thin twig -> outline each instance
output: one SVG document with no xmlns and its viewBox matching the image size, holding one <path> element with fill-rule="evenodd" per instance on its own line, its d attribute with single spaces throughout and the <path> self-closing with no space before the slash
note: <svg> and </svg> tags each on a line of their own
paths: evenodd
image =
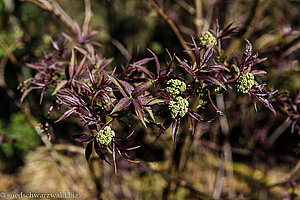
<svg viewBox="0 0 300 200">
<path fill-rule="evenodd" d="M 4 54 L 4 55 L 1 60 L 0 65 L 0 86 L 2 87 L 6 87 L 5 74 L 5 68 L 8 61 L 8 57 L 7 54 Z"/>
<path fill-rule="evenodd" d="M 224 115 L 219 117 L 219 120 L 221 128 L 222 133 L 225 135 L 224 148 L 224 158 L 226 174 L 228 179 L 228 181 L 234 179 L 232 157 L 232 151 L 229 139 L 230 135 L 230 131 L 228 122 L 227 117 L 225 111 L 225 105 L 224 98 L 222 94 L 218 94 L 220 95 L 217 95 L 217 105 L 220 109 L 224 111 Z M 236 196 L 234 184 L 229 184 L 228 187 L 228 195 L 230 199 L 234 199 Z"/>
<path fill-rule="evenodd" d="M 11 51 L 9 47 L 1 37 L 0 35 L 0 46 L 2 46 L 3 50 L 4 48 L 5 53 L 11 61 L 13 64 L 17 64 L 17 60 L 13 53 Z"/>
<path fill-rule="evenodd" d="M 115 46 L 126 59 L 128 61 L 130 61 L 132 57 L 128 50 L 126 49 L 122 43 L 112 37 L 110 37 L 110 39 L 111 43 Z"/>
<path fill-rule="evenodd" d="M 198 37 L 201 35 L 203 26 L 202 11 L 202 0 L 195 0 L 195 5 L 196 15 L 194 21 L 197 34 L 197 38 Z"/>
<path fill-rule="evenodd" d="M 85 35 L 88 31 L 89 24 L 93 15 L 92 11 L 91 10 L 91 4 L 90 0 L 84 0 L 85 6 L 85 17 L 82 28 L 83 31 L 82 31 Z"/>
<path fill-rule="evenodd" d="M 255 24 L 261 17 L 264 12 L 267 8 L 271 2 L 271 0 L 267 0 L 263 3 L 262 1 L 264 0 L 255 0 L 254 2 L 248 18 L 245 23 L 243 27 L 238 35 L 238 38 L 232 41 L 227 49 L 226 53 L 225 54 L 226 57 L 231 57 L 231 55 L 235 49 L 239 46 L 242 40 L 244 40 L 244 38 L 248 38 L 251 30 Z M 263 4 L 263 5 L 260 4 L 264 3 Z"/>
<path fill-rule="evenodd" d="M 278 127 L 277 127 L 275 131 L 271 134 L 267 140 L 266 145 L 267 147 L 271 147 L 273 144 L 284 131 L 291 125 L 291 121 L 285 121 Z"/>
<path fill-rule="evenodd" d="M 76 33 L 76 22 L 74 22 L 70 16 L 65 12 L 57 2 L 53 0 L 49 1 L 45 0 L 19 0 L 21 1 L 25 1 L 33 3 L 38 6 L 45 10 L 54 14 L 59 18 L 73 33 Z"/>
<path fill-rule="evenodd" d="M 217 199 L 216 200 L 220 199 L 220 198 L 222 191 L 223 182 L 224 172 L 225 158 L 223 157 L 225 157 L 223 154 L 218 170 L 215 183 L 213 194 L 213 199 Z"/>
<path fill-rule="evenodd" d="M 155 10 L 160 16 L 161 18 L 167 22 L 177 37 L 181 45 L 185 50 L 190 58 L 191 58 L 193 62 L 195 61 L 195 57 L 193 53 L 191 52 L 189 47 L 187 45 L 180 32 L 174 22 L 163 12 L 153 0 L 147 0 Z"/>
<path fill-rule="evenodd" d="M 175 0 L 177 4 L 183 8 L 192 15 L 196 14 L 195 13 L 195 8 L 194 8 L 186 2 L 183 0 Z"/>
</svg>

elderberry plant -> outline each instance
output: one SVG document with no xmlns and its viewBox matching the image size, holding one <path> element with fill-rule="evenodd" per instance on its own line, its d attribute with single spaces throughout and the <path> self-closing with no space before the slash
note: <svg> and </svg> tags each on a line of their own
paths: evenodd
<svg viewBox="0 0 300 200">
<path fill-rule="evenodd" d="M 55 101 L 59 103 L 57 107 L 65 110 L 56 122 L 63 120 L 72 115 L 76 115 L 89 130 L 91 134 L 82 134 L 74 135 L 74 140 L 78 142 L 87 142 L 86 149 L 86 158 L 88 162 L 94 148 L 100 159 L 109 163 L 107 156 L 110 152 L 116 170 L 116 158 L 117 154 L 130 162 L 128 152 L 139 147 L 127 147 L 121 144 L 133 134 L 134 130 L 125 138 L 119 136 L 118 132 L 114 130 L 115 124 L 132 128 L 132 124 L 139 120 L 147 128 L 149 124 L 159 127 L 155 131 L 158 137 L 172 125 L 172 138 L 175 144 L 176 135 L 182 120 L 188 119 L 190 129 L 194 132 L 194 121 L 208 121 L 201 114 L 201 110 L 211 104 L 217 114 L 222 115 L 222 111 L 214 104 L 213 97 L 218 94 L 236 92 L 242 95 L 248 94 L 256 109 L 256 100 L 261 103 L 275 113 L 274 109 L 268 98 L 276 93 L 276 91 L 266 91 L 266 83 L 260 83 L 256 77 L 265 75 L 264 71 L 258 69 L 254 66 L 263 61 L 257 54 L 252 55 L 252 44 L 247 40 L 247 46 L 240 63 L 236 62 L 231 62 L 223 56 L 221 46 L 223 39 L 233 33 L 237 28 L 231 28 L 232 24 L 228 25 L 222 32 L 217 24 L 215 33 L 207 32 L 198 38 L 191 38 L 190 50 L 195 56 L 195 62 L 183 60 L 168 52 L 170 61 L 166 63 L 166 68 L 162 69 L 160 62 L 154 52 L 150 51 L 153 57 L 141 59 L 137 61 L 133 60 L 126 64 L 121 72 L 115 69 L 111 70 L 110 59 L 105 59 L 95 47 L 100 45 L 91 40 L 96 33 L 91 32 L 84 35 L 77 25 L 76 38 L 63 33 L 66 42 L 60 44 L 52 40 L 53 52 L 46 54 L 44 59 L 37 63 L 26 64 L 37 71 L 36 75 L 24 83 L 23 88 L 24 93 L 22 99 L 34 89 L 41 89 L 40 103 L 47 91 L 51 91 Z M 156 72 L 152 72 L 149 67 L 155 60 Z M 179 70 L 178 66 L 185 70 L 188 74 L 173 73 Z"/>
</svg>

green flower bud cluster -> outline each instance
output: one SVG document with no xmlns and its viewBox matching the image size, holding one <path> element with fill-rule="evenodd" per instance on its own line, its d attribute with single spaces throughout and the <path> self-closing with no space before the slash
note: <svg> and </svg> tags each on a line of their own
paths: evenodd
<svg viewBox="0 0 300 200">
<path fill-rule="evenodd" d="M 217 39 L 211 34 L 213 33 L 211 33 L 207 31 L 208 32 L 206 32 L 201 36 L 199 38 L 200 42 L 203 46 L 207 47 L 211 45 L 215 45 L 217 43 Z"/>
<path fill-rule="evenodd" d="M 236 84 L 237 90 L 238 92 L 243 93 L 248 93 L 250 89 L 251 89 L 254 84 L 254 77 L 251 73 L 247 73 L 243 75 L 241 75 L 237 81 L 237 86 Z"/>
<path fill-rule="evenodd" d="M 214 89 L 215 94 L 216 93 L 220 93 L 220 87 L 216 86 Z"/>
<path fill-rule="evenodd" d="M 186 89 L 186 84 L 184 82 L 177 79 L 170 79 L 167 83 L 166 91 L 167 91 L 171 94 L 175 96 L 176 96 L 183 93 Z"/>
<path fill-rule="evenodd" d="M 198 94 L 201 98 L 203 98 L 207 95 L 208 89 L 207 88 L 203 88 L 199 87 L 200 88 L 193 91 Z"/>
<path fill-rule="evenodd" d="M 168 107 L 171 113 L 173 119 L 178 119 L 184 117 L 187 112 L 188 112 L 188 108 L 189 104 L 188 100 L 183 98 L 184 97 L 179 96 L 177 97 L 176 97 L 174 101 L 170 101 Z"/>
<path fill-rule="evenodd" d="M 225 56 L 221 55 L 218 55 L 215 59 L 217 63 L 223 63 L 225 60 Z"/>
<path fill-rule="evenodd" d="M 112 139 L 115 135 L 115 133 L 111 128 L 110 126 L 106 126 L 105 128 L 99 131 L 96 138 L 97 142 L 98 142 L 104 145 L 108 145 Z"/>
</svg>

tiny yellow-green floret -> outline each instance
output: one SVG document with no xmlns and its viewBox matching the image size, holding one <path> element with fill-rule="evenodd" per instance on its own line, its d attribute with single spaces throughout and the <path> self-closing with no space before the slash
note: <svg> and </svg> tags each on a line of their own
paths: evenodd
<svg viewBox="0 0 300 200">
<path fill-rule="evenodd" d="M 108 145 L 112 139 L 115 135 L 115 133 L 111 128 L 110 126 L 106 126 L 106 127 L 98 132 L 96 139 L 97 141 L 98 142 L 104 145 Z"/>
<path fill-rule="evenodd" d="M 238 80 L 237 79 L 237 83 L 236 87 L 238 92 L 243 93 L 248 93 L 251 88 L 253 87 L 254 83 L 254 77 L 251 73 L 247 73 L 245 74 L 240 76 Z"/>
<path fill-rule="evenodd" d="M 215 45 L 217 43 L 217 39 L 213 36 L 213 34 L 208 31 L 206 32 L 201 36 L 199 38 L 200 42 L 203 46 L 207 47 L 211 45 Z"/>
<path fill-rule="evenodd" d="M 174 119 L 178 119 L 184 117 L 187 112 L 188 112 L 188 108 L 189 104 L 188 100 L 183 98 L 184 97 L 179 96 L 177 97 L 176 97 L 174 101 L 170 101 L 168 107 L 171 113 L 172 118 Z"/>
<path fill-rule="evenodd" d="M 170 79 L 167 83 L 166 91 L 167 91 L 171 94 L 175 96 L 176 96 L 183 93 L 186 89 L 186 84 L 184 82 L 177 79 Z"/>
</svg>

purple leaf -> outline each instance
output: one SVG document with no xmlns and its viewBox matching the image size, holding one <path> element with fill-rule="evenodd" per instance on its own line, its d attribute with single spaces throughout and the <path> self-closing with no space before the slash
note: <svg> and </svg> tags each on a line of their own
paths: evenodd
<svg viewBox="0 0 300 200">
<path fill-rule="evenodd" d="M 172 139 L 174 143 L 174 147 L 176 144 L 176 134 L 179 128 L 180 124 L 180 119 L 177 120 L 172 123 Z"/>
<path fill-rule="evenodd" d="M 73 49 L 72 48 L 71 62 L 70 60 L 69 71 L 69 75 L 70 79 L 73 79 L 74 74 L 75 70 L 76 62 L 75 54 L 75 50 Z"/>
<path fill-rule="evenodd" d="M 247 44 L 245 52 L 244 51 L 242 61 L 243 63 L 247 62 L 247 61 L 250 57 L 252 53 L 252 44 L 246 39 Z"/>
<path fill-rule="evenodd" d="M 125 97 L 121 99 L 115 106 L 111 113 L 112 114 L 116 112 L 124 109 L 125 108 L 126 108 L 131 104 L 132 100 L 130 97 Z"/>
<path fill-rule="evenodd" d="M 218 39 L 221 38 L 225 37 L 230 34 L 234 32 L 237 28 L 238 27 L 230 28 L 231 27 L 233 23 L 231 23 L 226 27 L 225 27 L 221 34 L 218 38 Z"/>
<path fill-rule="evenodd" d="M 194 77 L 195 76 L 196 76 L 195 72 L 193 70 L 186 62 L 182 61 L 177 57 L 176 57 L 180 64 L 180 66 L 184 68 L 188 73 Z"/>
<path fill-rule="evenodd" d="M 116 85 L 118 89 L 121 93 L 122 95 L 126 97 L 127 96 L 128 97 L 127 93 L 126 93 L 119 82 L 120 81 L 116 78 L 112 76 L 108 75 L 107 74 L 108 77 L 111 81 L 112 82 Z"/>
<path fill-rule="evenodd" d="M 195 48 L 195 52 L 196 64 L 198 68 L 202 67 L 200 65 L 200 58 L 201 60 L 200 56 L 200 52 L 198 47 L 196 43 L 193 38 L 192 38 Z"/>
<path fill-rule="evenodd" d="M 92 152 L 93 142 L 94 141 L 90 141 L 87 145 L 85 151 L 85 155 L 87 162 L 89 162 L 89 158 L 90 158 Z"/>
<path fill-rule="evenodd" d="M 204 118 L 200 115 L 194 111 L 190 109 L 189 108 L 189 113 L 188 114 L 193 118 L 198 121 L 204 121 Z"/>
<path fill-rule="evenodd" d="M 139 69 L 145 73 L 146 74 L 152 79 L 154 78 L 152 73 L 146 68 L 142 66 L 136 66 L 138 65 L 134 66 Z"/>
<path fill-rule="evenodd" d="M 63 80 L 58 84 L 57 85 L 53 93 L 51 94 L 54 95 L 58 92 L 58 91 L 64 87 L 65 87 L 65 85 L 69 82 L 67 80 Z"/>
<path fill-rule="evenodd" d="M 131 96 L 132 92 L 134 89 L 134 87 L 127 82 L 125 81 L 119 80 L 119 82 L 120 84 L 128 95 L 129 96 Z"/>
<path fill-rule="evenodd" d="M 114 142 L 113 143 L 113 162 L 115 174 L 117 174 L 117 170 L 116 157 L 116 146 Z"/>
<path fill-rule="evenodd" d="M 159 131 L 156 138 L 157 140 L 161 135 L 163 133 L 169 128 L 173 121 L 174 120 L 170 117 L 169 117 L 164 121 L 163 126 L 163 127 L 159 129 Z"/>
<path fill-rule="evenodd" d="M 220 35 L 220 30 L 219 23 L 218 19 L 216 19 L 216 35 L 218 39 Z"/>
<path fill-rule="evenodd" d="M 300 93 L 299 91 L 294 100 L 295 105 L 296 104 L 300 104 Z"/>
<path fill-rule="evenodd" d="M 257 105 L 255 100 L 254 97 L 250 91 L 248 94 L 251 100 L 254 105 L 255 110 L 257 113 Z"/>
<path fill-rule="evenodd" d="M 86 142 L 91 141 L 94 137 L 92 135 L 84 134 L 75 134 L 77 135 L 73 135 L 72 137 L 74 141 L 81 142 Z"/>
<path fill-rule="evenodd" d="M 144 119 L 144 114 L 143 107 L 140 100 L 136 99 L 133 99 L 133 103 L 135 108 L 136 113 L 138 117 L 146 128 L 147 128 L 147 126 Z"/>
<path fill-rule="evenodd" d="M 150 61 L 154 59 L 155 58 L 144 58 L 144 59 L 137 61 L 132 64 L 134 66 L 142 66 L 146 64 Z"/>
<path fill-rule="evenodd" d="M 203 80 L 211 82 L 216 84 L 220 86 L 226 90 L 227 90 L 223 82 L 222 82 L 218 79 L 214 77 L 206 75 L 198 75 L 199 80 L 200 79 L 204 79 Z"/>
<path fill-rule="evenodd" d="M 23 102 L 26 97 L 26 96 L 35 88 L 31 87 L 27 89 L 23 92 L 21 99 L 21 102 Z"/>
<path fill-rule="evenodd" d="M 150 51 L 150 52 L 153 56 L 155 60 L 156 64 L 156 66 L 157 76 L 158 76 L 162 75 L 160 73 L 160 64 L 158 59 L 156 55 L 149 49 L 147 50 Z"/>
<path fill-rule="evenodd" d="M 252 75 L 257 76 L 261 76 L 267 74 L 267 72 L 263 70 L 252 70 L 251 73 Z"/>
<path fill-rule="evenodd" d="M 94 75 L 92 74 L 88 67 L 87 68 L 87 69 L 89 76 L 91 82 L 94 89 L 98 88 L 97 87 Z"/>
<path fill-rule="evenodd" d="M 216 71 L 225 70 L 229 72 L 231 71 L 223 65 L 211 65 L 209 66 L 204 66 L 200 69 L 206 71 Z"/>
<path fill-rule="evenodd" d="M 140 162 L 138 161 L 136 161 L 129 159 L 129 157 L 126 152 L 122 151 L 121 152 L 118 148 L 117 150 L 121 157 L 122 157 L 128 161 L 129 162 L 136 163 L 136 164 Z"/>
<path fill-rule="evenodd" d="M 74 107 L 70 109 L 65 112 L 59 119 L 54 122 L 55 123 L 56 123 L 68 117 L 75 112 L 76 108 L 77 107 Z"/>
<path fill-rule="evenodd" d="M 143 94 L 144 94 L 144 92 L 150 88 L 151 88 L 155 81 L 153 80 L 148 80 L 148 81 L 137 86 L 132 93 L 132 96 L 135 98 Z"/>
<path fill-rule="evenodd" d="M 214 45 L 212 45 L 214 44 L 210 45 L 204 53 L 201 61 L 200 66 L 202 66 L 210 59 L 213 54 L 214 49 Z"/>
<path fill-rule="evenodd" d="M 84 42 L 90 39 L 96 35 L 97 33 L 97 31 L 92 31 L 90 32 L 89 32 L 79 39 L 81 39 L 81 41 L 79 42 Z"/>
<path fill-rule="evenodd" d="M 94 144 L 94 148 L 100 159 L 105 161 L 106 162 L 110 165 L 110 164 L 107 160 L 100 147 L 97 141 L 95 141 Z"/>
</svg>

